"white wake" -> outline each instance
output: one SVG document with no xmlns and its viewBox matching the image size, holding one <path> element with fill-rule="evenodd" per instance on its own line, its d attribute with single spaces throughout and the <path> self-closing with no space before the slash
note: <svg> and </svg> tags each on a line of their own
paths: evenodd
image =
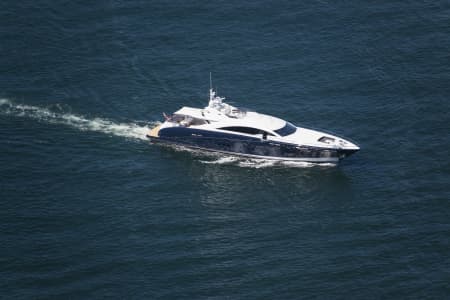
<svg viewBox="0 0 450 300">
<path fill-rule="evenodd" d="M 69 113 L 55 112 L 49 109 L 41 107 L 21 104 L 17 104 L 10 100 L 6 99 L 0 99 L 0 114 L 18 117 L 24 117 L 38 120 L 53 124 L 61 124 L 76 128 L 82 131 L 90 131 L 101 132 L 106 134 L 142 140 L 147 140 L 146 135 L 150 128 L 156 125 L 159 122 L 149 122 L 145 125 L 141 125 L 137 122 L 125 123 L 117 123 L 107 119 L 97 118 L 89 119 L 83 116 Z"/>
<path fill-rule="evenodd" d="M 253 158 L 249 158 L 233 156 L 226 156 L 214 160 L 210 160 L 206 161 L 202 160 L 199 162 L 207 164 L 230 165 L 235 165 L 240 167 L 253 168 L 271 168 L 275 167 L 286 168 L 300 168 L 323 167 L 334 167 L 337 165 L 332 163 L 314 163 L 310 162 L 288 161 L 284 161 L 265 159 Z"/>
<path fill-rule="evenodd" d="M 48 108 L 21 104 L 18 104 L 8 99 L 0 99 L 0 115 L 4 115 L 29 118 L 52 124 L 60 124 L 72 127 L 82 131 L 89 131 L 100 132 L 105 134 L 140 140 L 147 140 L 146 135 L 150 129 L 161 122 L 144 122 L 136 121 L 129 123 L 119 123 L 103 118 L 96 118 L 90 119 L 83 116 L 70 113 L 56 112 Z M 171 146 L 177 151 L 185 151 L 190 152 L 193 156 L 199 158 L 200 163 L 215 165 L 232 165 L 241 167 L 252 168 L 284 167 L 293 168 L 307 168 L 320 165 L 322 167 L 333 167 L 337 164 L 318 164 L 306 162 L 286 161 L 281 161 L 262 159 L 253 159 L 242 157 L 198 150 L 194 150 L 180 146 Z"/>
</svg>

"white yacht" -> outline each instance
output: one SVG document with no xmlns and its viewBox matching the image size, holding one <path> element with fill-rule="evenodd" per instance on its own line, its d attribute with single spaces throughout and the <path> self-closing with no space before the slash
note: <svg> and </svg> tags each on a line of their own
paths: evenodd
<svg viewBox="0 0 450 300">
<path fill-rule="evenodd" d="M 279 118 L 251 111 L 240 109 L 224 102 L 224 98 L 217 96 L 214 90 L 210 87 L 210 97 L 208 106 L 204 108 L 183 107 L 170 116 L 164 115 L 166 120 L 161 124 L 150 130 L 147 135 L 151 142 L 179 145 L 185 147 L 254 158 L 322 163 L 334 163 L 356 152 L 360 149 L 356 144 L 337 136 L 315 130 L 299 127 Z"/>
</svg>

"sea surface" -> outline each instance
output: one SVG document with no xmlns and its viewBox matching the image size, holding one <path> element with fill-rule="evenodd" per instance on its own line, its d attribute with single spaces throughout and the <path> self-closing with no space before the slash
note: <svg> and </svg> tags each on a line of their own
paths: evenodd
<svg viewBox="0 0 450 300">
<path fill-rule="evenodd" d="M 6 1 L 0 1 L 0 298 L 5 299 L 440 299 L 450 298 L 450 2 L 446 1 L 110 1 Z M 163 119 L 162 112 L 170 113 L 184 106 L 202 107 L 207 105 L 210 71 L 214 87 L 233 104 L 280 117 L 298 125 L 330 131 L 355 141 L 362 149 L 338 165 L 284 164 L 201 153 L 151 145 L 144 134 Z"/>
</svg>

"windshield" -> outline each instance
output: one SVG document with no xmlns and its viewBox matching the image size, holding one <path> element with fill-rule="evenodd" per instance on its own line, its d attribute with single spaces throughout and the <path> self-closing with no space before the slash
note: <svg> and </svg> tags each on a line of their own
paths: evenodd
<svg viewBox="0 0 450 300">
<path fill-rule="evenodd" d="M 276 133 L 282 136 L 286 136 L 294 133 L 298 129 L 294 125 L 288 122 L 286 122 L 285 126 L 279 129 L 275 130 Z"/>
</svg>

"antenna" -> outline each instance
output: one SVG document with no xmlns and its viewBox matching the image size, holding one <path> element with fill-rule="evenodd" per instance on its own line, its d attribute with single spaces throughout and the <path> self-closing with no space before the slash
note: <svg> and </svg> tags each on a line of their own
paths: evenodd
<svg viewBox="0 0 450 300">
<path fill-rule="evenodd" d="M 215 95 L 213 91 L 212 82 L 212 76 L 210 71 L 210 88 L 209 93 L 210 97 L 209 101 L 211 102 L 214 98 Z"/>
<path fill-rule="evenodd" d="M 210 89 L 212 89 L 212 75 L 210 71 Z"/>
</svg>

